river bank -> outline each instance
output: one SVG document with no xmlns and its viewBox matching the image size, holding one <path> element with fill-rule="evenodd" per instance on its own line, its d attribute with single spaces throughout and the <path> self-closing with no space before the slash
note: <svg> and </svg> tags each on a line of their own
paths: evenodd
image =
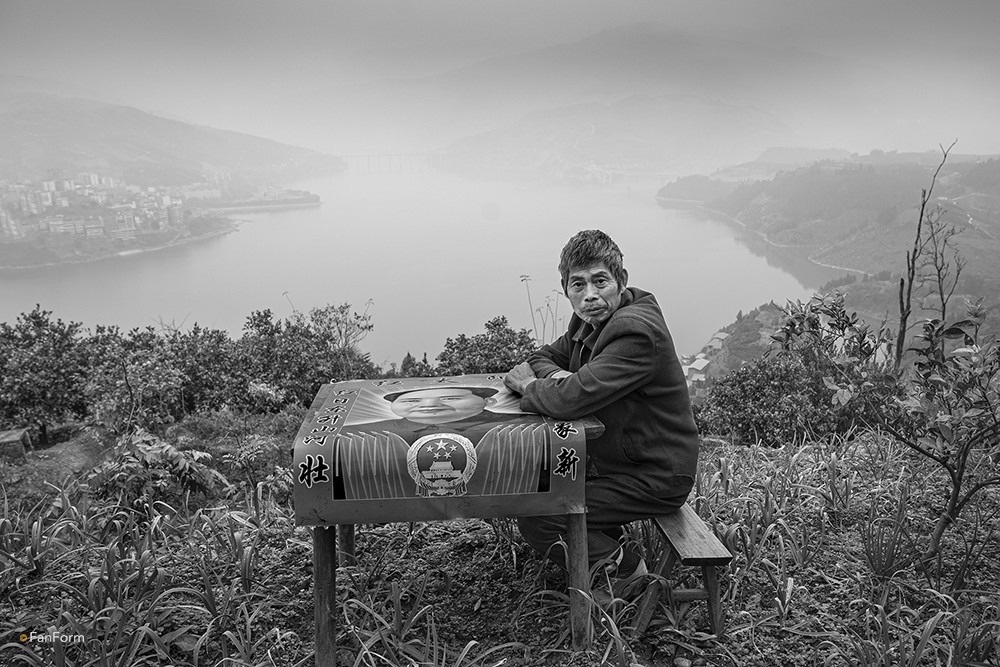
<svg viewBox="0 0 1000 667">
<path fill-rule="evenodd" d="M 699 212 L 735 225 L 745 231 L 752 234 L 772 248 L 785 252 L 793 253 L 799 257 L 821 268 L 855 274 L 863 276 L 869 272 L 849 267 L 835 265 L 819 261 L 814 258 L 814 252 L 817 246 L 803 245 L 781 244 L 773 241 L 763 232 L 752 228 L 738 218 L 717 209 L 709 208 L 699 201 L 693 200 L 656 197 L 657 204 L 664 208 L 674 208 L 680 210 L 695 210 Z"/>
<path fill-rule="evenodd" d="M 229 206 L 207 207 L 203 209 L 205 212 L 220 214 L 266 212 L 305 208 L 312 208 L 321 206 L 323 202 L 317 201 L 311 201 L 309 202 L 276 202 L 272 203 L 266 202 Z"/>
<path fill-rule="evenodd" d="M 241 221 L 237 220 L 226 219 L 226 228 L 211 231 L 199 234 L 180 237 L 170 242 L 147 247 L 130 248 L 93 256 L 66 259 L 58 261 L 20 266 L 0 266 L 0 273 L 10 274 L 63 266 L 87 264 L 151 253 L 187 245 L 232 233 L 238 231 Z"/>
</svg>

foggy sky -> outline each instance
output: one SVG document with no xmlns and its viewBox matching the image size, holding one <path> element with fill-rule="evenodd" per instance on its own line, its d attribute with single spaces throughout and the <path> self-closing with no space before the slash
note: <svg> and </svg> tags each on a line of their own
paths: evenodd
<svg viewBox="0 0 1000 667">
<path fill-rule="evenodd" d="M 1000 68 L 1000 51 L 994 43 L 1000 20 L 1000 2 L 985 0 L 637 0 L 622 2 L 602 0 L 429 0 L 266 0 L 0 0 L 0 73 L 52 79 L 82 87 L 107 100 L 216 127 L 274 135 L 273 128 L 255 125 L 252 107 L 278 97 L 298 95 L 316 87 L 355 83 L 383 78 L 427 75 L 495 56 L 513 54 L 586 37 L 606 27 L 656 22 L 697 34 L 851 58 L 920 82 L 928 88 L 913 92 L 914 106 L 926 99 L 948 97 L 956 109 L 987 107 L 974 130 L 962 133 L 961 152 L 1000 152 L 1000 131 L 988 133 Z M 902 146 L 906 150 L 927 149 L 956 138 L 954 128 L 945 126 L 927 138 L 925 146 Z"/>
</svg>

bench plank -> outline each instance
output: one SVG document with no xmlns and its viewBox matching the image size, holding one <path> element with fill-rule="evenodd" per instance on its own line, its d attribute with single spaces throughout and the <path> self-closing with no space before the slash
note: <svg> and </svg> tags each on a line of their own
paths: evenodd
<svg viewBox="0 0 1000 667">
<path fill-rule="evenodd" d="M 660 577 L 669 577 L 677 560 L 683 565 L 701 567 L 704 589 L 675 589 L 656 580 L 650 582 L 639 606 L 633 630 L 636 636 L 644 632 L 649 625 L 656 606 L 661 597 L 666 597 L 671 608 L 680 603 L 705 600 L 708 606 L 708 620 L 711 631 L 720 637 L 724 634 L 725 616 L 722 605 L 717 566 L 727 565 L 732 559 L 732 555 L 690 505 L 684 504 L 676 513 L 651 519 L 669 544 L 653 572 Z"/>
<path fill-rule="evenodd" d="M 683 565 L 726 565 L 733 559 L 729 551 L 702 520 L 691 506 L 685 503 L 678 512 L 670 515 L 655 517 L 653 520 L 662 534 L 671 544 Z"/>
</svg>

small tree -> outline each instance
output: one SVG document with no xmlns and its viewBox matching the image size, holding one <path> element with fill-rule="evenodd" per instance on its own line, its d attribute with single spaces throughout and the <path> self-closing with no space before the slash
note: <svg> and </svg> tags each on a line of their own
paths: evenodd
<svg viewBox="0 0 1000 667">
<path fill-rule="evenodd" d="M 428 360 L 425 352 L 421 361 L 417 361 L 408 351 L 401 362 L 400 371 L 401 377 L 430 377 L 438 375 L 438 371 Z"/>
<path fill-rule="evenodd" d="M 321 385 L 335 379 L 354 379 L 374 377 L 379 370 L 357 346 L 372 328 L 369 314 L 353 312 L 350 304 L 315 308 L 304 314 L 298 311 L 284 321 L 275 319 L 271 310 L 255 311 L 245 322 L 243 335 L 236 345 L 238 363 L 245 371 L 248 384 L 270 387 L 279 394 L 298 404 L 309 405 Z M 248 394 L 245 399 L 253 404 Z"/>
<path fill-rule="evenodd" d="M 939 553 L 942 539 L 947 529 L 958 520 L 963 510 L 986 488 L 1000 485 L 1000 354 L 1000 350 L 993 340 L 981 345 L 978 335 L 982 312 L 980 303 L 971 305 L 967 319 L 949 325 L 936 318 L 924 321 L 911 349 L 916 356 L 911 379 L 905 383 L 904 396 L 887 406 L 887 415 L 883 427 L 898 441 L 940 467 L 949 482 L 945 502 L 932 532 L 923 559 L 926 563 Z M 950 340 L 960 340 L 960 347 L 948 352 L 946 344 Z"/>
<path fill-rule="evenodd" d="M 0 411 L 7 420 L 36 424 L 39 430 L 39 441 L 42 446 L 48 445 L 48 427 L 73 417 L 82 418 L 86 411 L 83 387 L 85 379 L 85 362 L 81 342 L 82 324 L 74 322 L 65 323 L 60 319 L 52 320 L 52 313 L 37 306 L 29 313 L 21 313 L 13 326 L 0 322 Z"/>
<path fill-rule="evenodd" d="M 522 361 L 537 348 L 530 331 L 526 329 L 516 331 L 509 326 L 506 316 L 497 316 L 485 324 L 485 333 L 468 336 L 460 334 L 457 338 L 447 338 L 442 353 L 436 358 L 439 362 L 438 372 L 443 375 L 451 375 L 506 372 Z"/>
<path fill-rule="evenodd" d="M 941 468 L 950 483 L 944 503 L 922 559 L 927 562 L 938 554 L 944 534 L 982 490 L 1000 484 L 996 463 L 1000 455 L 1000 355 L 995 341 L 980 342 L 979 331 L 985 315 L 981 302 L 968 304 L 966 319 L 948 322 L 948 307 L 966 262 L 953 243 L 959 229 L 944 224 L 941 207 L 929 210 L 928 205 L 935 182 L 954 143 L 942 150 L 942 159 L 934 173 L 930 187 L 922 191 L 912 252 L 907 253 L 907 275 L 900 282 L 900 322 L 897 340 L 896 369 L 900 368 L 914 285 L 922 287 L 937 317 L 921 321 L 921 329 L 908 349 L 915 356 L 912 370 L 901 378 L 902 396 L 889 403 L 883 425 L 898 441 Z M 958 341 L 958 348 L 949 350 L 949 341 Z"/>
<path fill-rule="evenodd" d="M 373 328 L 368 310 L 373 302 L 369 301 L 362 313 L 354 312 L 350 304 L 345 303 L 338 306 L 330 305 L 309 310 L 308 318 L 303 318 L 298 311 L 292 319 L 299 325 L 306 321 L 305 328 L 311 333 L 315 357 L 311 360 L 315 363 L 319 382 L 315 384 L 305 403 L 310 403 L 320 385 L 333 379 L 357 379 L 374 377 L 378 372 L 369 355 L 360 351 L 359 345 Z"/>
<path fill-rule="evenodd" d="M 197 323 L 188 331 L 170 327 L 163 335 L 164 341 L 184 378 L 181 393 L 182 408 L 184 413 L 218 409 L 232 403 L 234 394 L 245 390 L 247 380 L 244 369 L 235 362 L 235 342 L 225 330 L 202 328 Z"/>
<path fill-rule="evenodd" d="M 157 431 L 183 416 L 183 388 L 187 379 L 172 348 L 154 328 L 134 329 L 124 336 L 115 328 L 100 327 L 87 343 L 93 362 L 89 370 L 86 391 L 89 406 L 96 420 L 119 435 L 128 435 L 139 429 Z"/>
</svg>

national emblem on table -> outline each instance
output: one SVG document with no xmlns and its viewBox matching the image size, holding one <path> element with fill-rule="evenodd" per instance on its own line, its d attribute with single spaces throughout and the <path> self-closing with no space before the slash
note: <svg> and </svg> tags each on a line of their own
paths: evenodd
<svg viewBox="0 0 1000 667">
<path fill-rule="evenodd" d="M 407 470 L 417 485 L 417 495 L 423 497 L 461 496 L 467 494 L 467 483 L 475 471 L 477 464 L 476 449 L 468 438 L 454 433 L 439 433 L 421 437 L 410 446 L 407 455 Z"/>
</svg>

